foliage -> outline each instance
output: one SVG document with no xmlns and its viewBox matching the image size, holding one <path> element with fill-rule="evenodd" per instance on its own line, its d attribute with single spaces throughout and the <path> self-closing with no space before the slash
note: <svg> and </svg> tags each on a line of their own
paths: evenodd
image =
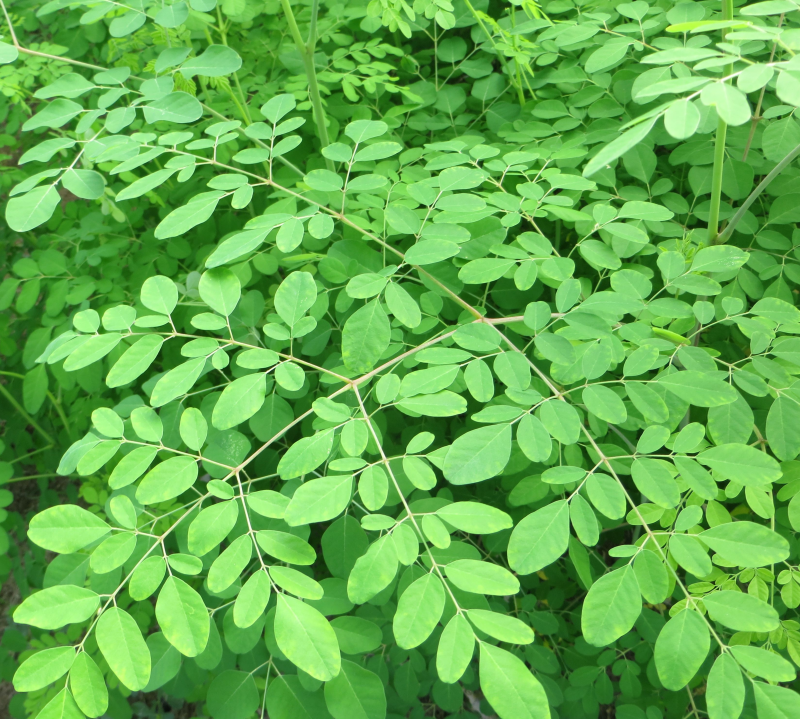
<svg viewBox="0 0 800 719">
<path fill-rule="evenodd" d="M 7 193 L 0 292 L 4 430 L 0 466 L 3 535 L 10 554 L 0 566 L 22 593 L 2 643 L 14 717 L 60 718 L 183 715 L 219 719 L 461 716 L 778 719 L 800 716 L 795 667 L 800 665 L 800 545 L 800 406 L 799 215 L 800 86 L 798 6 L 791 0 L 733 3 L 482 0 L 349 1 L 193 0 L 168 3 L 55 1 L 3 4 L 8 33 L 0 48 L 6 159 L 0 178 Z M 42 489 L 37 512 L 19 498 L 35 481 Z"/>
</svg>

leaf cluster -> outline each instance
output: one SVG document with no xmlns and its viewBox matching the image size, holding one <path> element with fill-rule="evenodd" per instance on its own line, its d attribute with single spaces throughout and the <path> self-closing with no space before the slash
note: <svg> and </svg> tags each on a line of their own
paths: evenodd
<svg viewBox="0 0 800 719">
<path fill-rule="evenodd" d="M 0 109 L 7 152 L 0 176 L 5 193 L 0 292 L 0 400 L 5 420 L 0 441 L 0 576 L 12 576 L 21 596 L 0 645 L 15 691 L 10 715 L 46 719 L 159 716 L 168 708 L 211 719 L 379 719 L 401 717 L 793 719 L 800 715 L 795 666 L 800 666 L 800 431 L 800 233 L 798 6 L 791 0 L 732 3 L 415 0 L 334 3 L 246 0 L 1 2 L 8 34 L 0 44 Z"/>
</svg>

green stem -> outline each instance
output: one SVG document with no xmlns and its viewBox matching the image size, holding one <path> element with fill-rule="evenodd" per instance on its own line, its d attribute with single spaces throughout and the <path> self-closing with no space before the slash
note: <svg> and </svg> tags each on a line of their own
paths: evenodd
<svg viewBox="0 0 800 719">
<path fill-rule="evenodd" d="M 287 20 L 290 32 L 297 48 L 303 60 L 309 87 L 309 94 L 312 104 L 319 139 L 323 148 L 330 144 L 327 127 L 327 121 L 323 106 L 317 78 L 314 60 L 314 54 L 316 43 L 316 29 L 319 6 L 319 0 L 313 0 L 312 7 L 312 16 L 308 41 L 304 43 L 289 0 L 281 0 L 281 5 Z M 331 171 L 335 171 L 333 161 L 326 157 L 326 166 Z"/>
<path fill-rule="evenodd" d="M 49 478 L 57 477 L 61 475 L 54 473 L 46 474 L 28 475 L 9 479 L 2 483 L 0 487 L 4 486 L 7 484 L 36 479 Z"/>
<path fill-rule="evenodd" d="M 473 16 L 486 36 L 495 52 L 506 76 L 509 78 L 509 82 L 514 86 L 515 74 L 508 66 L 506 59 L 502 52 L 495 43 L 492 35 L 487 28 L 479 14 L 469 0 L 465 0 L 467 6 Z M 520 105 L 524 105 L 524 96 L 522 92 L 521 86 L 517 86 Z"/>
<path fill-rule="evenodd" d="M 14 408 L 28 423 L 32 427 L 51 445 L 55 444 L 54 440 L 25 410 L 11 394 L 4 385 L 0 384 L 0 392 Z"/>
<path fill-rule="evenodd" d="M 708 240 L 707 244 L 712 245 L 718 241 L 719 216 L 721 201 L 721 191 L 727 129 L 727 123 L 719 117 L 715 141 L 714 159 L 711 192 L 711 205 L 708 222 Z"/>
<path fill-rule="evenodd" d="M 753 203 L 764 190 L 800 153 L 800 145 L 798 145 L 787 154 L 753 191 L 744 202 L 726 227 L 719 235 L 717 239 L 717 243 L 724 243 L 732 234 L 736 226 Z"/>
<path fill-rule="evenodd" d="M 9 461 L 9 464 L 13 464 L 17 462 L 24 462 L 28 460 L 32 457 L 36 455 L 49 450 L 53 448 L 53 445 L 48 445 L 48 446 L 35 450 L 27 454 L 13 459 Z"/>
<path fill-rule="evenodd" d="M 73 436 L 71 426 L 64 412 L 60 402 L 49 390 L 47 395 L 60 418 L 70 440 L 72 442 Z"/>
<path fill-rule="evenodd" d="M 761 118 L 761 111 L 767 87 L 766 84 L 761 90 L 759 97 L 751 122 L 750 131 L 745 146 L 742 158 L 742 161 L 746 161 L 758 124 Z M 778 41 L 777 37 L 772 46 L 769 62 L 770 64 L 774 61 L 774 57 L 778 46 Z M 785 16 L 782 12 L 780 16 L 777 28 L 782 28 Z"/>
<path fill-rule="evenodd" d="M 708 224 L 708 236 L 707 245 L 718 244 L 719 226 L 719 215 L 721 200 L 723 165 L 725 158 L 725 149 L 727 130 L 727 124 L 720 116 L 718 123 L 715 141 L 714 161 L 712 177 L 711 201 Z M 733 0 L 722 0 L 722 20 L 733 20 Z M 730 76 L 733 72 L 733 64 L 728 64 L 725 69 L 724 74 Z M 724 28 L 721 32 L 723 43 L 727 32 Z"/>
<path fill-rule="evenodd" d="M 239 94 L 238 100 L 233 91 L 232 88 L 228 87 L 228 92 L 239 111 L 246 126 L 252 125 L 252 119 L 247 108 L 247 102 L 238 77 L 238 73 L 234 71 L 233 75 L 236 87 Z M 217 6 L 217 12 L 219 32 L 223 45 L 228 46 L 226 28 L 221 13 L 219 4 Z M 207 27 L 203 29 L 210 44 L 214 44 Z"/>
</svg>

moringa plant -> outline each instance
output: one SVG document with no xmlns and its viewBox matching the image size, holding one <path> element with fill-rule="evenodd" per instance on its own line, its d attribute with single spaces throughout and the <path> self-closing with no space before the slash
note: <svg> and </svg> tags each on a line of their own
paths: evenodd
<svg viewBox="0 0 800 719">
<path fill-rule="evenodd" d="M 679 719 L 797 719 L 796 671 L 800 663 L 800 311 L 796 306 L 800 275 L 800 122 L 800 6 L 792 0 L 755 2 L 460 0 L 97 2 L 1 2 L 6 24 L 0 51 L 0 114 L 6 131 L 4 277 L 0 286 L 3 426 L 0 463 L 4 564 L 22 594 L 2 644 L 13 681 L 12 716 L 60 719 L 179 716 L 219 719 L 366 719 L 440 717 Z M 22 510 L 21 487 L 39 486 L 38 511 Z"/>
</svg>

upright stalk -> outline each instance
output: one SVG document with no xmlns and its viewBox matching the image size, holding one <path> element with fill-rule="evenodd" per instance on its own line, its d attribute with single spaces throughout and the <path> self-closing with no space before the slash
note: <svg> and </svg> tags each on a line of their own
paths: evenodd
<svg viewBox="0 0 800 719">
<path fill-rule="evenodd" d="M 727 129 L 727 124 L 720 116 L 718 123 L 715 141 L 714 161 L 712 178 L 711 199 L 711 204 L 708 223 L 708 245 L 717 244 L 719 234 L 719 217 L 721 198 L 722 181 Z M 733 0 L 722 0 L 722 20 L 733 20 Z M 733 74 L 733 64 L 725 66 L 724 75 L 727 76 Z M 721 31 L 722 39 L 724 41 L 727 31 L 724 27 Z"/>
<path fill-rule="evenodd" d="M 480 15 L 469 0 L 465 0 L 467 6 L 476 21 L 487 38 L 496 54 L 506 76 L 508 77 L 509 83 L 517 88 L 520 107 L 524 106 L 524 95 L 520 84 L 515 83 L 515 75 L 514 71 L 510 69 L 503 53 L 496 45 L 492 34 L 488 29 Z"/>
<path fill-rule="evenodd" d="M 733 232 L 738 223 L 742 218 L 750 207 L 758 197 L 766 188 L 794 159 L 800 155 L 800 145 L 797 145 L 784 157 L 751 193 L 748 197 L 742 204 L 739 209 L 723 231 L 719 234 L 717 242 L 722 243 L 726 242 Z"/>
<path fill-rule="evenodd" d="M 719 117 L 715 141 L 714 158 L 711 193 L 711 205 L 708 223 L 708 245 L 716 244 L 718 238 L 720 203 L 721 205 L 721 191 L 727 129 L 727 123 Z"/>
<path fill-rule="evenodd" d="M 319 0 L 313 0 L 311 9 L 312 13 L 308 40 L 304 43 L 292 9 L 290 0 L 281 0 L 281 5 L 287 20 L 290 32 L 297 48 L 303 60 L 309 87 L 309 94 L 312 104 L 319 139 L 323 148 L 330 144 L 327 128 L 326 116 L 323 107 L 315 68 L 314 55 L 317 37 L 316 27 L 319 8 Z M 330 171 L 334 171 L 334 166 L 332 160 L 326 158 L 326 166 Z"/>
</svg>

